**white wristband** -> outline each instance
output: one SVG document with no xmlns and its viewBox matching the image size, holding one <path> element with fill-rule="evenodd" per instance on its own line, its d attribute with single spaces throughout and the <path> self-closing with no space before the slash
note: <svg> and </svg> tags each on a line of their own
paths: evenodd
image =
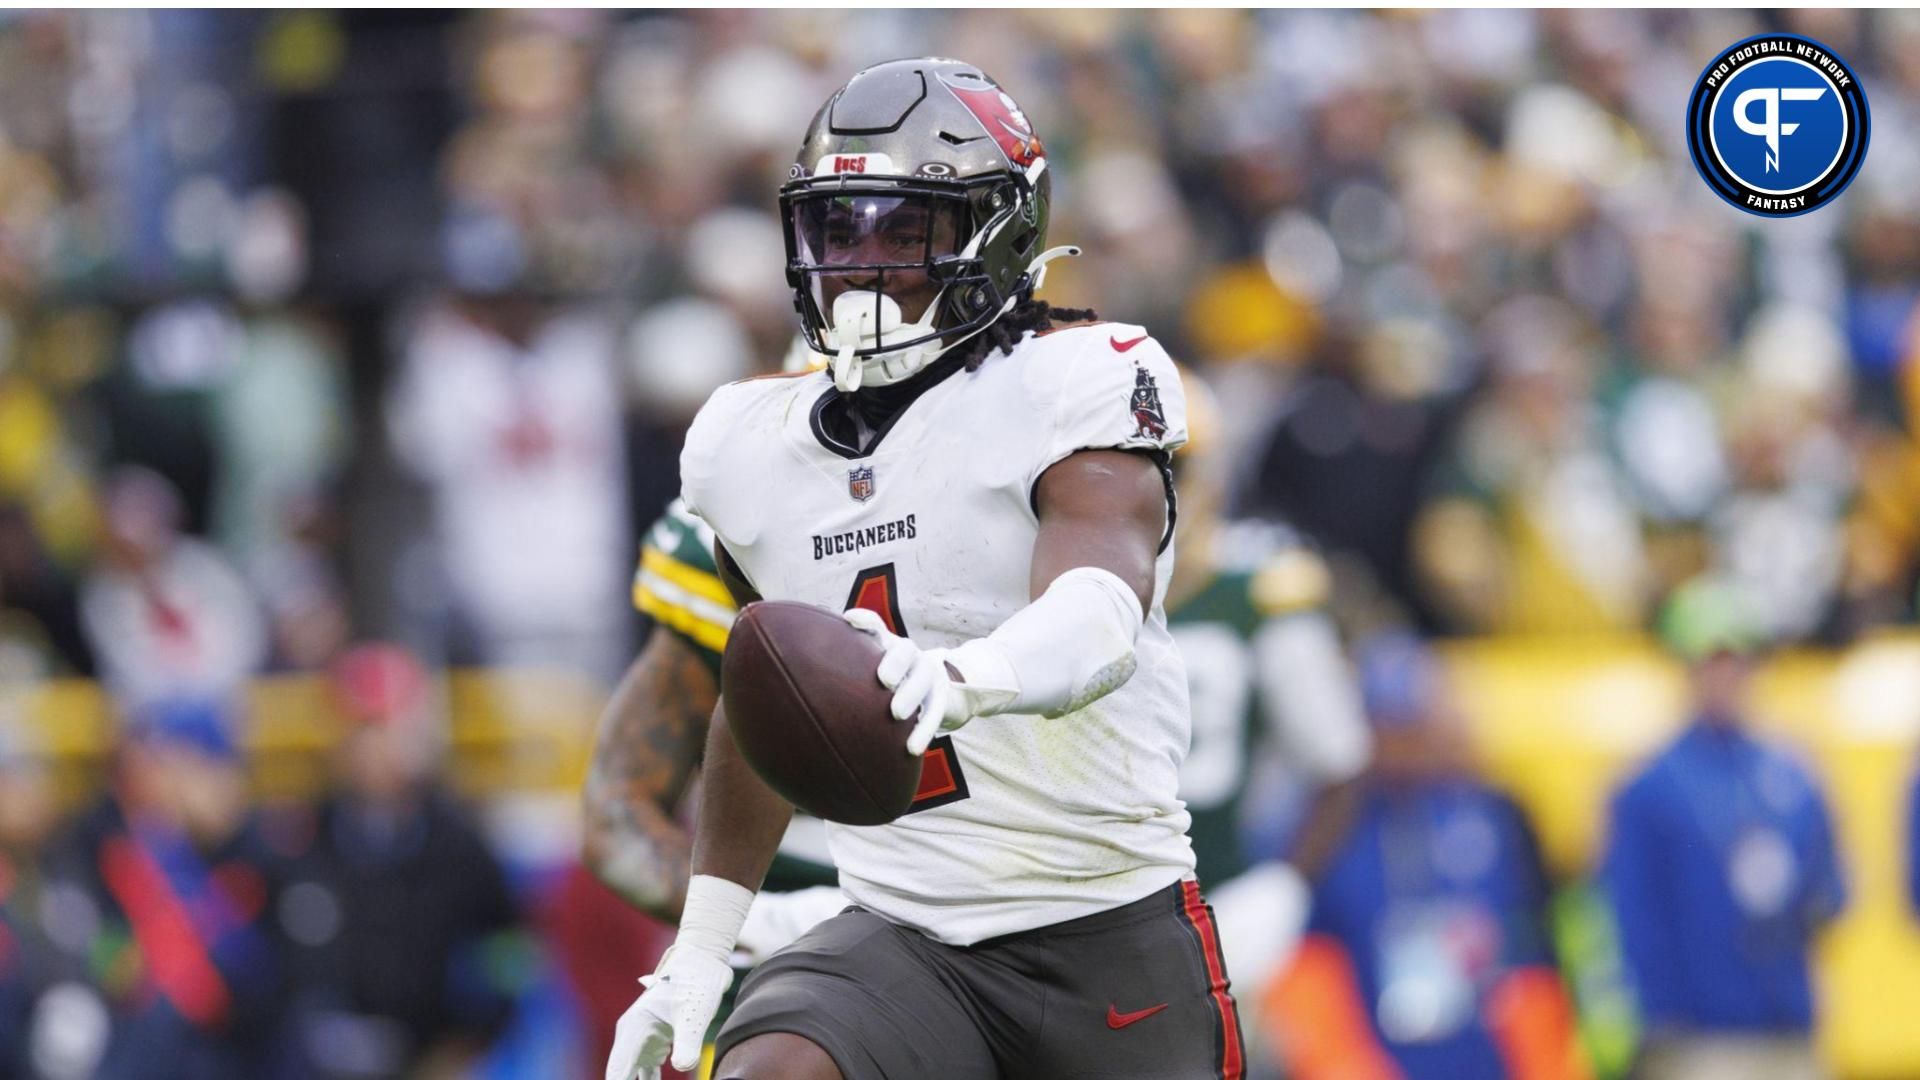
<svg viewBox="0 0 1920 1080">
<path fill-rule="evenodd" d="M 689 880 L 686 898 L 675 943 L 725 958 L 732 953 L 755 896 L 754 892 L 735 882 L 710 875 L 694 875 Z"/>
<path fill-rule="evenodd" d="M 1145 618 L 1135 591 L 1112 572 L 1094 567 L 1078 567 L 1058 576 L 1041 596 L 1011 617 L 987 637 L 970 641 L 950 651 L 947 658 L 965 683 L 957 687 L 982 704 L 973 714 L 1032 713 L 1053 717 L 1082 708 L 1124 684 L 1136 668 L 1134 645 Z"/>
</svg>

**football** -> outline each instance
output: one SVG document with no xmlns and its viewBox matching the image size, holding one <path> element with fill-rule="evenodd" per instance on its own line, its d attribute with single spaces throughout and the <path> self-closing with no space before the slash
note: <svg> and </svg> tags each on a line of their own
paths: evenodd
<svg viewBox="0 0 1920 1080">
<path fill-rule="evenodd" d="M 807 814 L 847 825 L 875 825 L 890 822 L 906 811 L 918 787 L 922 762 L 904 749 L 912 725 L 894 720 L 889 709 L 891 694 L 875 677 L 882 650 L 877 639 L 848 625 L 837 612 L 798 602 L 762 601 L 744 606 L 734 623 L 722 660 L 722 695 L 727 723 L 744 758 L 774 790 Z"/>
</svg>

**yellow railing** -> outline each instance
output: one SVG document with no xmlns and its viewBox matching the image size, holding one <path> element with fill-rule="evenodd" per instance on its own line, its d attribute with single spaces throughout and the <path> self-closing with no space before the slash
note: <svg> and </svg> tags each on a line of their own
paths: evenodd
<svg viewBox="0 0 1920 1080">
<path fill-rule="evenodd" d="M 449 773 L 457 789 L 478 799 L 515 791 L 562 792 L 577 790 L 585 776 L 593 726 L 604 698 L 589 680 L 568 673 L 539 670 L 496 670 L 455 672 L 443 684 L 451 732 Z M 328 766 L 327 753 L 340 736 L 341 724 L 323 680 L 309 676 L 280 676 L 258 679 L 248 694 L 241 735 L 257 791 L 268 800 L 302 798 L 320 790 Z M 69 806 L 96 790 L 114 745 L 116 726 L 110 701 L 94 684 L 77 679 L 49 683 L 20 701 L 22 717 L 36 730 L 32 741 L 53 759 L 59 795 Z"/>
</svg>

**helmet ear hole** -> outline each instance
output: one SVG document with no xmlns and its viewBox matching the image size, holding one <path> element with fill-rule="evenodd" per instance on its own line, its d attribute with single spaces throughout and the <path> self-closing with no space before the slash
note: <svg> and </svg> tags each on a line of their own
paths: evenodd
<svg viewBox="0 0 1920 1080">
<path fill-rule="evenodd" d="M 961 277 L 965 272 L 970 260 L 954 255 L 947 255 L 934 258 L 929 268 L 929 275 L 935 283 L 945 284 Z"/>
</svg>

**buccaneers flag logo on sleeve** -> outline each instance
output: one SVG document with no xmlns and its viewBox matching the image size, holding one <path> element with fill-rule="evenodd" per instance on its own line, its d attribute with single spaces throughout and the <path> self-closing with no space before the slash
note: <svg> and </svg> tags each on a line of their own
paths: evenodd
<svg viewBox="0 0 1920 1080">
<path fill-rule="evenodd" d="M 1152 376 L 1144 367 L 1136 366 L 1136 381 L 1131 398 L 1131 409 L 1139 436 L 1158 439 L 1166 433 L 1166 422 L 1156 383 Z"/>
</svg>

